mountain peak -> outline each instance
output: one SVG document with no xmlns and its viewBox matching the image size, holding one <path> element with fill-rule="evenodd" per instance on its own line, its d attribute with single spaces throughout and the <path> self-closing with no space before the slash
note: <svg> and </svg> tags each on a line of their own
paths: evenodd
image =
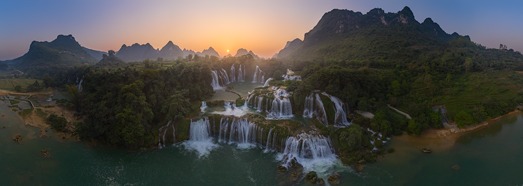
<svg viewBox="0 0 523 186">
<path fill-rule="evenodd" d="M 366 14 L 375 15 L 381 15 L 385 14 L 385 11 L 383 9 L 379 8 L 375 8 L 371 10 Z"/>
<path fill-rule="evenodd" d="M 71 34 L 67 35 L 58 35 L 56 39 L 51 42 L 51 44 L 55 46 L 67 48 L 70 47 L 80 47 L 80 45 Z"/>
<path fill-rule="evenodd" d="M 429 17 L 425 19 L 422 24 L 434 24 L 434 21 Z"/>
<path fill-rule="evenodd" d="M 415 18 L 413 13 L 411 9 L 407 6 L 405 6 L 402 10 L 397 13 L 402 14 L 408 17 L 413 19 Z"/>
<path fill-rule="evenodd" d="M 218 57 L 220 56 L 218 52 L 212 47 L 209 47 L 209 48 L 202 51 L 201 53 L 204 57 L 206 55 L 210 56 L 214 56 Z"/>
<path fill-rule="evenodd" d="M 236 54 L 235 57 L 238 57 L 246 55 L 250 55 L 254 57 L 254 58 L 258 58 L 258 57 L 251 49 L 250 51 L 244 48 L 239 48 L 241 49 L 238 49 Z"/>
<path fill-rule="evenodd" d="M 54 40 L 75 40 L 75 38 L 70 34 L 68 35 L 58 35 L 56 39 Z"/>
</svg>

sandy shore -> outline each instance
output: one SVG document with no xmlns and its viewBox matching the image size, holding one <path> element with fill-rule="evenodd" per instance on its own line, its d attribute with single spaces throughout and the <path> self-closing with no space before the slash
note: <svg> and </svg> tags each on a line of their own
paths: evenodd
<svg viewBox="0 0 523 186">
<path fill-rule="evenodd" d="M 392 140 L 397 140 L 404 143 L 409 144 L 419 149 L 424 148 L 429 148 L 436 151 L 443 150 L 447 150 L 454 146 L 458 138 L 468 133 L 476 131 L 489 125 L 489 124 L 497 122 L 500 118 L 512 115 L 520 114 L 522 111 L 515 110 L 506 114 L 489 120 L 476 125 L 464 128 L 434 129 L 430 129 L 425 131 L 419 136 L 413 136 L 405 134 L 396 137 Z"/>
</svg>

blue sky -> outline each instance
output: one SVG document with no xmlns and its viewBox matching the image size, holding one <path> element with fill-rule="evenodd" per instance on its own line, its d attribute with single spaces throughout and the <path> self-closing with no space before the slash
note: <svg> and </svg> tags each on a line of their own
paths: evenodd
<svg viewBox="0 0 523 186">
<path fill-rule="evenodd" d="M 270 57 L 284 46 L 286 41 L 301 37 L 316 24 L 324 13 L 336 8 L 353 10 L 365 13 L 374 8 L 381 8 L 388 12 L 398 12 L 406 5 L 412 9 L 417 20 L 421 22 L 429 16 L 449 33 L 456 32 L 463 35 L 469 35 L 474 42 L 490 47 L 496 48 L 502 43 L 518 51 L 523 51 L 523 10 L 523 1 L 443 0 L 432 1 L 424 0 L 247 0 L 159 0 L 149 1 L 127 0 L 113 0 L 109 1 L 97 0 L 1 0 L 0 5 L 0 60 L 10 59 L 23 55 L 28 49 L 31 41 L 51 41 L 59 34 L 73 34 L 82 45 L 97 50 L 118 50 L 122 44 L 145 43 L 150 42 L 155 48 L 160 48 L 170 40 L 182 47 L 200 51 L 211 46 L 215 47 L 222 55 L 227 49 L 234 51 L 241 47 L 249 49 L 265 57 Z"/>
</svg>

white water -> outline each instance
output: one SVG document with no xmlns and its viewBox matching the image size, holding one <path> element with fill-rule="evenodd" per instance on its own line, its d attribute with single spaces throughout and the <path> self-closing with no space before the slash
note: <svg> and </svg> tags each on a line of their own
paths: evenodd
<svg viewBox="0 0 523 186">
<path fill-rule="evenodd" d="M 231 67 L 230 71 L 231 69 L 231 76 L 230 74 L 231 81 L 229 82 L 236 82 L 236 77 L 235 64 L 232 64 Z"/>
<path fill-rule="evenodd" d="M 320 95 L 317 93 L 311 93 L 310 95 L 305 98 L 305 103 L 304 108 L 303 117 L 308 118 L 315 118 L 325 125 L 329 124 L 328 123 L 327 115 L 322 101 Z"/>
<path fill-rule="evenodd" d="M 211 72 L 212 78 L 211 86 L 213 87 L 213 90 L 219 90 L 224 88 L 220 85 L 220 83 L 218 73 L 216 70 L 212 70 Z"/>
<path fill-rule="evenodd" d="M 314 110 L 314 100 L 313 93 L 310 94 L 310 95 L 305 98 L 305 102 L 304 107 L 303 117 L 308 118 L 313 118 Z"/>
<path fill-rule="evenodd" d="M 271 137 L 273 129 L 274 128 L 271 128 L 268 133 L 266 142 L 265 147 L 264 153 L 265 152 L 270 152 L 271 148 L 271 142 L 270 144 L 271 140 L 270 142 L 272 135 Z M 273 142 L 274 144 L 274 139 Z"/>
<path fill-rule="evenodd" d="M 220 72 L 220 78 L 221 76 L 220 80 L 221 79 L 223 83 L 223 85 L 231 84 L 230 83 L 229 77 L 225 69 L 222 68 Z"/>
<path fill-rule="evenodd" d="M 225 111 L 216 111 L 211 113 L 216 114 L 217 114 L 225 116 L 234 116 L 239 117 L 243 116 L 248 113 L 247 100 L 244 105 L 238 108 L 234 102 L 225 101 L 224 104 Z"/>
<path fill-rule="evenodd" d="M 262 111 L 263 101 L 264 97 L 262 96 L 257 96 L 256 98 L 257 104 L 255 105 L 256 107 L 256 111 L 258 112 L 262 112 L 263 110 Z"/>
<path fill-rule="evenodd" d="M 273 80 L 273 78 L 268 78 L 265 82 L 263 86 L 264 87 L 268 87 L 269 86 L 269 82 Z"/>
<path fill-rule="evenodd" d="M 283 79 L 286 80 L 297 81 L 301 81 L 301 76 L 297 75 L 295 75 L 295 74 L 292 70 L 288 69 L 287 68 L 287 73 L 281 77 L 285 78 Z"/>
<path fill-rule="evenodd" d="M 202 101 L 202 103 L 200 109 L 202 113 L 205 112 L 206 108 L 207 110 L 207 105 L 205 101 Z"/>
<path fill-rule="evenodd" d="M 325 179 L 337 166 L 342 166 L 341 160 L 338 160 L 331 146 L 329 139 L 321 135 L 315 135 L 306 133 L 302 133 L 294 137 L 295 136 L 288 137 L 285 144 L 285 148 L 283 153 L 279 155 L 279 159 L 282 163 L 282 165 L 288 168 L 293 160 L 294 158 L 296 162 L 303 166 L 303 172 L 306 173 L 313 171 L 317 173 L 318 177 Z"/>
<path fill-rule="evenodd" d="M 253 76 L 252 83 L 263 83 L 264 81 L 264 74 L 262 70 L 260 69 L 258 65 L 256 65 L 256 67 L 255 72 Z"/>
<path fill-rule="evenodd" d="M 175 130 L 174 125 L 171 120 L 165 125 L 163 126 L 158 129 L 159 130 L 158 137 L 158 146 L 160 149 L 166 146 L 164 145 L 167 144 L 166 135 L 166 134 L 170 126 L 172 129 L 172 142 L 174 145 L 175 141 Z"/>
<path fill-rule="evenodd" d="M 78 92 L 82 92 L 83 86 L 82 88 L 83 79 L 84 78 L 80 79 L 79 84 L 78 82 L 77 88 Z"/>
<path fill-rule="evenodd" d="M 241 63 L 238 70 L 238 76 L 237 81 L 239 82 L 243 82 L 245 81 L 244 76 L 245 78 L 245 69 L 243 65 Z"/>
<path fill-rule="evenodd" d="M 222 143 L 236 144 L 238 149 L 245 149 L 252 148 L 256 147 L 256 141 L 259 128 L 253 123 L 244 118 L 233 118 L 223 117 L 220 122 L 220 128 L 218 137 L 218 141 Z"/>
<path fill-rule="evenodd" d="M 274 91 L 274 98 L 271 105 L 271 109 L 267 116 L 267 119 L 288 119 L 293 117 L 292 110 L 292 105 L 288 97 L 289 97 L 289 93 L 284 89 L 279 88 Z"/>
<path fill-rule="evenodd" d="M 350 124 L 350 123 L 347 119 L 347 113 L 344 109 L 344 103 L 338 98 L 334 96 L 328 94 L 324 92 L 322 94 L 330 98 L 333 103 L 335 107 L 335 117 L 333 123 L 334 125 L 343 126 L 349 126 Z"/>
<path fill-rule="evenodd" d="M 210 124 L 208 119 L 206 118 L 202 118 L 202 119 L 195 121 L 191 121 L 190 128 L 190 133 L 189 140 L 183 143 L 183 146 L 188 150 L 195 151 L 198 153 L 199 157 L 203 157 L 207 155 L 214 149 L 218 147 L 219 146 L 214 143 L 213 144 L 212 138 L 210 135 Z"/>
</svg>

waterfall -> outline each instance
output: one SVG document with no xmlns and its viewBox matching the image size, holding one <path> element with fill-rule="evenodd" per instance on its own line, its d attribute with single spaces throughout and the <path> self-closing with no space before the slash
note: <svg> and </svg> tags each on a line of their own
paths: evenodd
<svg viewBox="0 0 523 186">
<path fill-rule="evenodd" d="M 268 115 L 268 119 L 286 119 L 291 118 L 293 117 L 292 110 L 292 106 L 290 100 L 287 98 L 283 98 L 277 97 L 273 100 L 271 109 Z"/>
<path fill-rule="evenodd" d="M 350 123 L 347 119 L 347 113 L 344 109 L 344 103 L 338 98 L 334 96 L 328 94 L 324 92 L 322 94 L 330 98 L 333 103 L 335 107 L 335 117 L 333 123 L 334 125 L 343 126 L 349 126 L 350 124 Z"/>
<path fill-rule="evenodd" d="M 314 109 L 314 100 L 313 93 L 310 94 L 310 95 L 305 98 L 305 102 L 304 107 L 303 117 L 307 118 L 311 118 L 313 117 Z"/>
<path fill-rule="evenodd" d="M 274 128 L 271 128 L 268 133 L 266 142 L 265 147 L 264 153 L 265 152 L 269 152 L 271 148 L 269 147 L 271 147 L 270 143 L 271 145 L 270 141 L 271 143 L 270 139 L 271 141 L 271 136 L 273 129 Z M 274 144 L 274 139 L 273 142 Z"/>
<path fill-rule="evenodd" d="M 256 111 L 258 112 L 262 112 L 263 110 L 262 111 L 263 101 L 264 97 L 262 96 L 257 96 L 256 100 L 257 99 Z"/>
<path fill-rule="evenodd" d="M 317 93 L 311 93 L 310 95 L 305 98 L 305 102 L 304 106 L 303 117 L 308 118 L 315 118 L 325 125 L 329 124 L 328 123 L 327 116 L 323 103 L 319 94 Z"/>
<path fill-rule="evenodd" d="M 315 171 L 318 175 L 318 177 L 325 179 L 336 166 L 341 164 L 334 152 L 329 139 L 321 135 L 317 135 L 305 133 L 301 133 L 295 137 L 294 136 L 288 137 L 285 143 L 285 147 L 283 153 L 279 155 L 279 159 L 282 163 L 283 166 L 289 168 L 292 161 L 296 161 L 298 163 L 303 166 L 304 173 Z"/>
<path fill-rule="evenodd" d="M 77 86 L 77 88 L 78 92 L 82 92 L 83 86 L 82 88 L 82 84 L 84 79 L 82 76 L 82 80 L 81 78 Z"/>
<path fill-rule="evenodd" d="M 205 101 L 202 101 L 200 109 L 202 113 L 205 112 L 205 111 L 207 107 L 207 105 Z"/>
<path fill-rule="evenodd" d="M 202 118 L 202 119 L 195 121 L 191 121 L 190 126 L 190 131 L 189 140 L 183 143 L 184 147 L 188 150 L 196 151 L 198 153 L 199 157 L 203 157 L 207 155 L 214 149 L 219 146 L 215 144 L 214 144 L 210 135 L 210 124 L 208 119 L 206 118 Z"/>
<path fill-rule="evenodd" d="M 237 81 L 240 82 L 244 82 L 245 78 L 244 80 L 245 73 L 244 70 L 245 70 L 242 64 L 240 64 L 238 71 L 238 76 Z"/>
<path fill-rule="evenodd" d="M 253 76 L 252 83 L 263 83 L 264 81 L 264 74 L 262 70 L 260 69 L 258 65 L 256 65 L 256 68 Z"/>
<path fill-rule="evenodd" d="M 235 66 L 236 65 L 232 64 L 231 69 L 230 82 L 236 82 L 236 75 Z"/>
<path fill-rule="evenodd" d="M 212 70 L 211 73 L 212 71 L 212 80 L 211 85 L 213 88 L 213 90 L 219 90 L 224 88 L 220 85 L 219 77 L 218 74 L 216 70 Z"/>
<path fill-rule="evenodd" d="M 163 148 L 167 142 L 166 141 L 166 134 L 170 127 L 172 128 L 172 132 L 173 144 L 175 143 L 175 130 L 174 125 L 171 120 L 165 125 L 163 126 L 158 129 L 159 133 L 158 134 L 158 148 Z"/>
<path fill-rule="evenodd" d="M 269 119 L 288 119 L 293 117 L 292 110 L 292 105 L 289 99 L 289 95 L 285 89 L 280 89 L 274 90 L 274 99 L 272 102 L 271 109 L 267 117 Z"/>
<path fill-rule="evenodd" d="M 222 85 L 226 85 L 230 83 L 229 77 L 226 71 L 222 68 L 220 72 L 220 78 L 222 81 Z"/>
<path fill-rule="evenodd" d="M 269 82 L 273 80 L 273 78 L 268 78 L 265 82 L 263 86 L 264 87 L 268 87 L 269 86 Z"/>
<path fill-rule="evenodd" d="M 216 114 L 227 116 L 233 116 L 240 117 L 246 114 L 248 109 L 247 104 L 247 100 L 242 107 L 237 107 L 235 103 L 234 102 L 226 101 L 224 103 L 224 107 L 225 111 L 216 111 L 211 113 Z"/>
<path fill-rule="evenodd" d="M 294 71 L 293 71 L 289 69 L 287 69 L 287 73 L 284 75 L 281 76 L 285 79 L 283 80 L 301 81 L 301 76 L 297 75 L 295 75 Z"/>
<path fill-rule="evenodd" d="M 260 132 L 261 129 L 251 122 L 244 118 L 237 118 L 235 117 L 231 118 L 227 117 L 223 117 L 220 121 L 220 127 L 218 137 L 218 143 L 236 144 L 237 148 L 246 149 L 256 147 L 258 136 L 262 137 L 261 136 L 262 132 Z"/>
</svg>

